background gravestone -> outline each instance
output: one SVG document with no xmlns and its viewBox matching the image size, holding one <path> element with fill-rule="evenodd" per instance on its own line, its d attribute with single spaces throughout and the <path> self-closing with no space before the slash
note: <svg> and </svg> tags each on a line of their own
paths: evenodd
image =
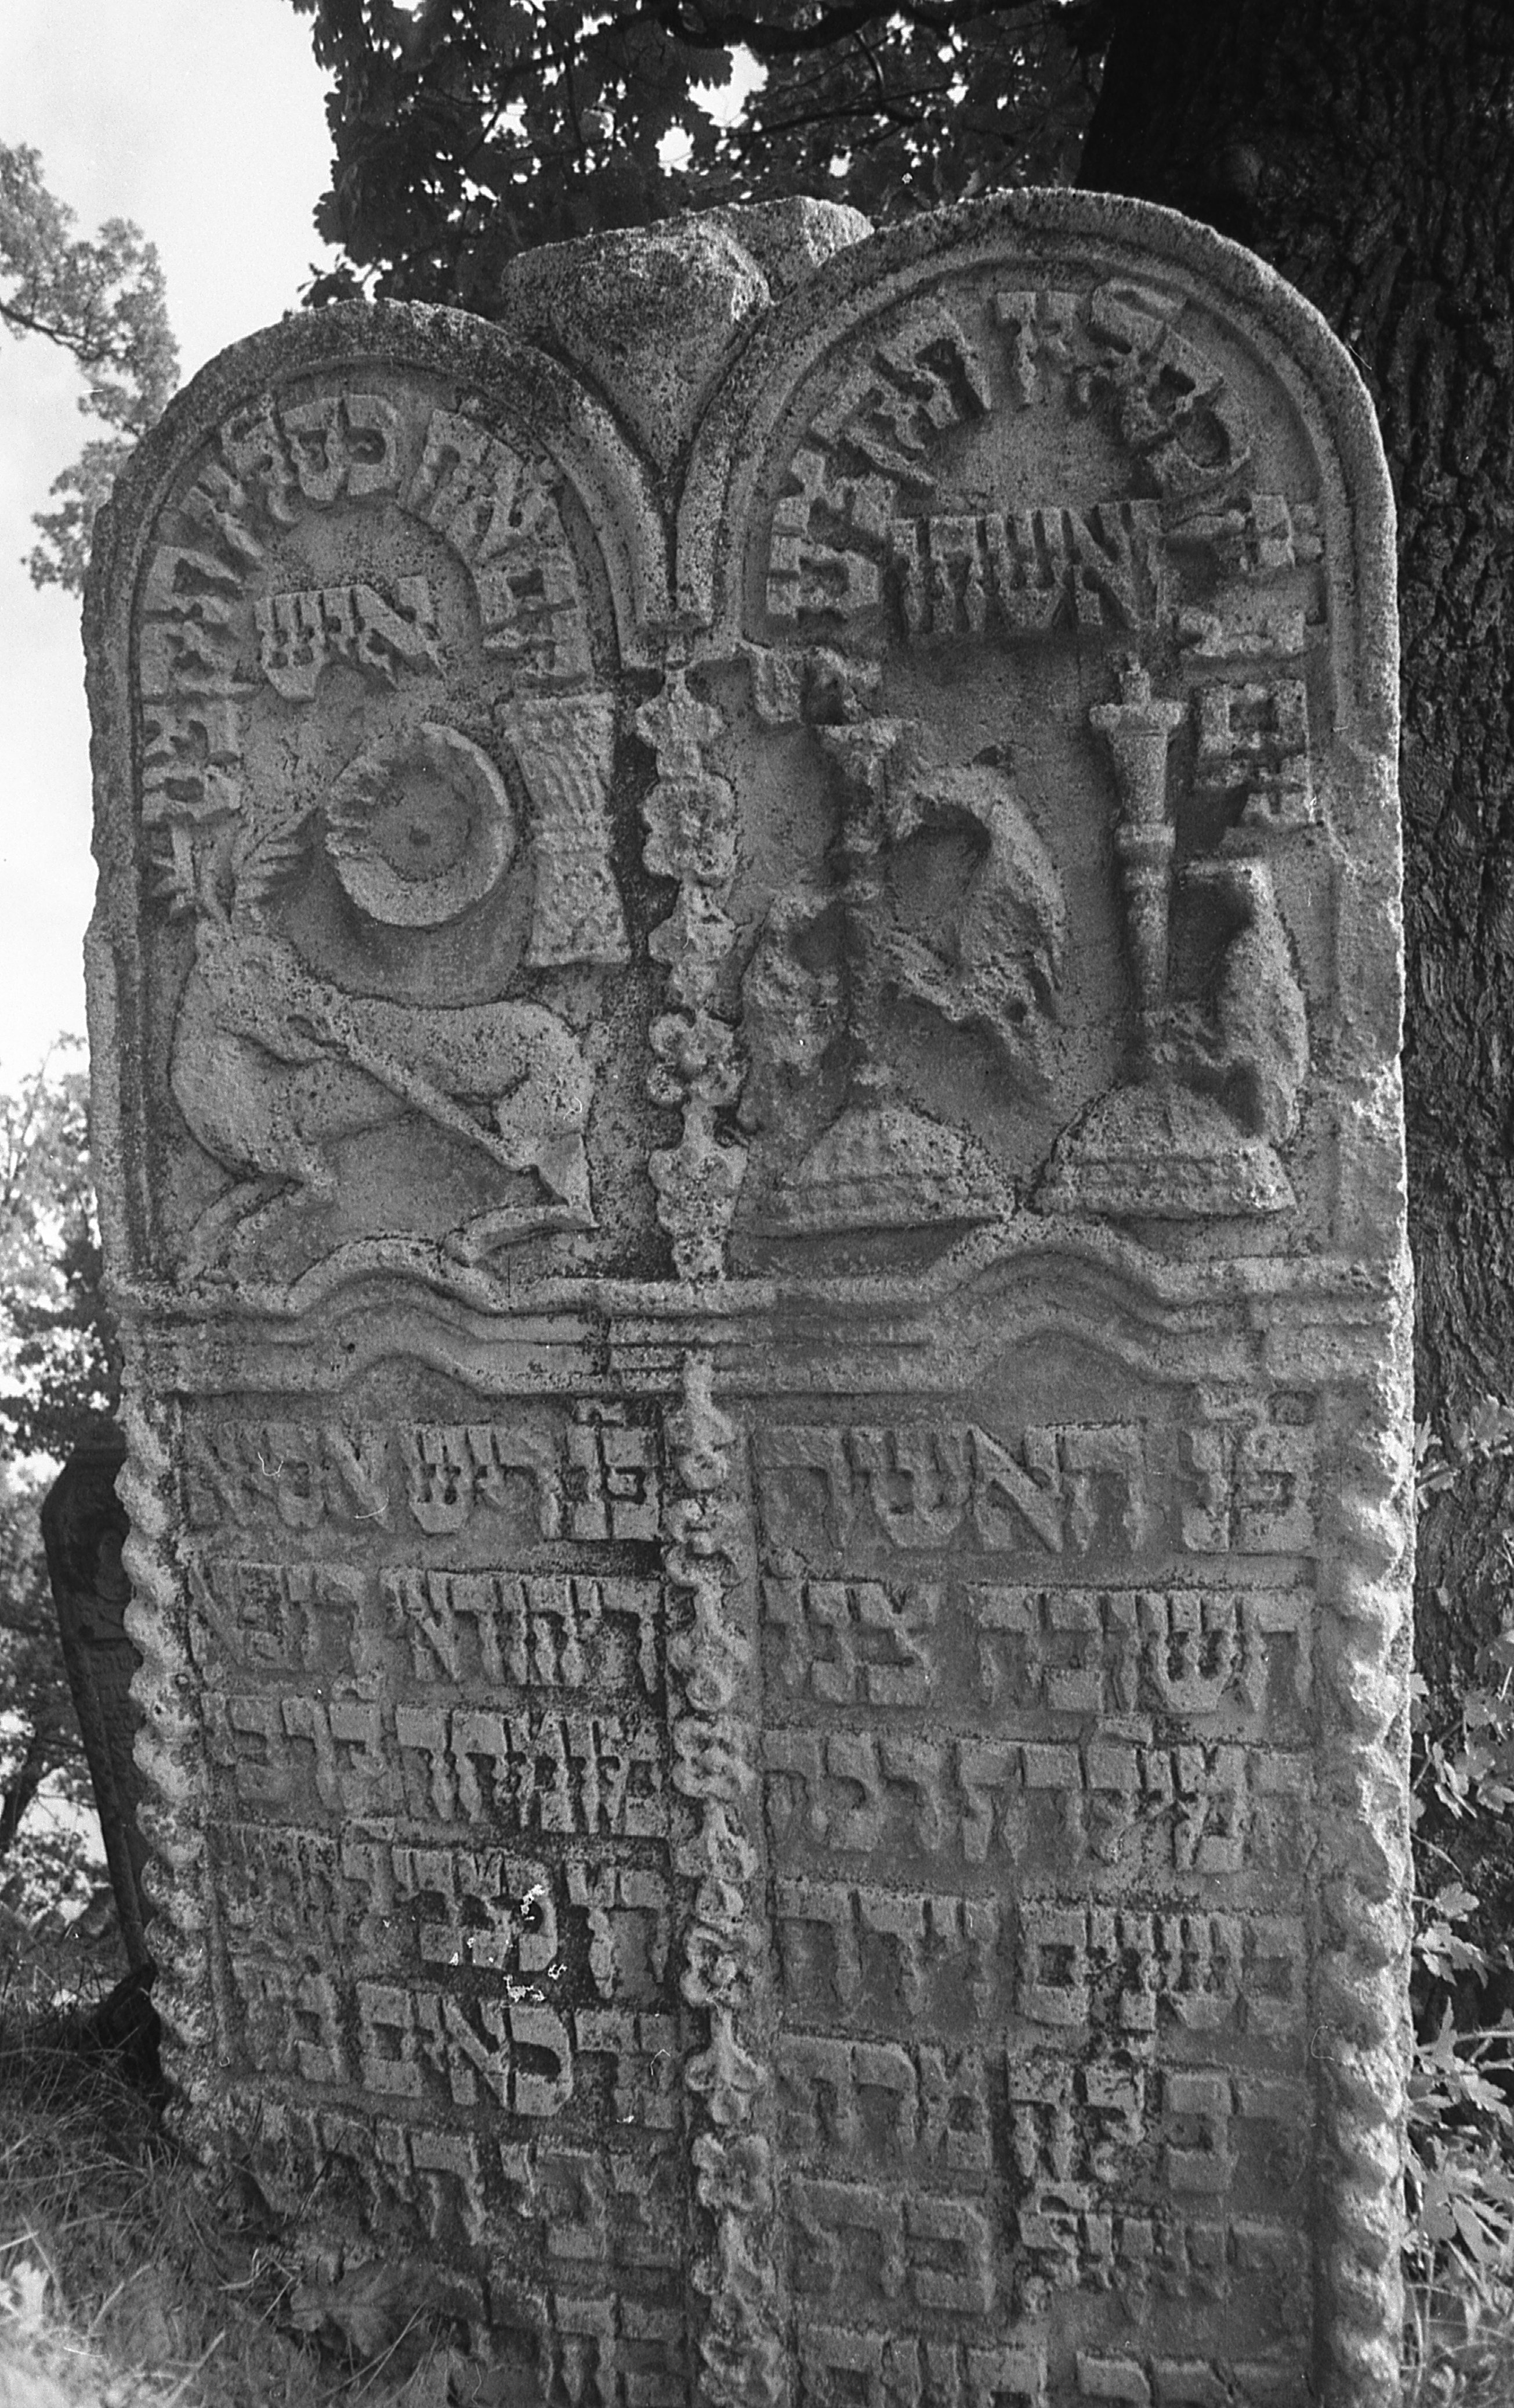
<svg viewBox="0 0 1514 2408">
<path fill-rule="evenodd" d="M 1394 2395 L 1407 1899 L 1407 1421 L 1390 496 L 1362 389 L 1319 319 L 1245 254 L 1160 211 L 1049 194 L 963 209 L 872 240 L 850 214 L 802 202 L 605 238 L 515 262 L 497 325 L 426 309 L 327 310 L 236 348 L 191 386 L 149 441 L 102 534 L 89 618 L 103 876 L 90 966 L 102 1203 L 127 1359 L 128 1501 L 156 1950 L 182 2130 L 301 2218 L 318 2271 L 403 2262 L 522 2401 L 1055 2408 L 1081 2401 L 1378 2408 Z"/>
<path fill-rule="evenodd" d="M 101 1421 L 75 1449 L 42 1502 L 39 1519 L 70 1694 L 81 1732 L 99 1816 L 122 1944 L 133 1971 L 150 1964 L 142 1880 L 147 1850 L 139 1814 L 142 1775 L 135 1757 L 135 1741 L 141 1718 L 130 1690 L 139 1661 L 123 1623 L 131 1593 L 121 1558 L 129 1526 L 114 1486 L 124 1462 L 124 1444 L 114 1426 Z"/>
</svg>

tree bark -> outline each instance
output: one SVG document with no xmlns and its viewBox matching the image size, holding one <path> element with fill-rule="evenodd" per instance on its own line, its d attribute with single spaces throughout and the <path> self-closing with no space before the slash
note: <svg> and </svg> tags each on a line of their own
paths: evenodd
<svg viewBox="0 0 1514 2408">
<path fill-rule="evenodd" d="M 1257 250 L 1316 303 L 1354 356 L 1377 405 L 1399 509 L 1407 1002 L 1405 1054 L 1412 1240 L 1418 1276 L 1417 1413 L 1444 1437 L 1486 1393 L 1514 1400 L 1514 1182 L 1509 1056 L 1514 1048 L 1514 11 L 1502 0 L 1115 0 L 1115 29 L 1083 159 L 1082 182 L 1179 208 Z M 1496 1632 L 1509 1572 L 1502 1541 L 1514 1525 L 1514 1466 L 1487 1460 L 1434 1501 L 1421 1529 L 1420 1660 L 1437 1692 L 1455 1684 L 1477 1642 Z"/>
</svg>

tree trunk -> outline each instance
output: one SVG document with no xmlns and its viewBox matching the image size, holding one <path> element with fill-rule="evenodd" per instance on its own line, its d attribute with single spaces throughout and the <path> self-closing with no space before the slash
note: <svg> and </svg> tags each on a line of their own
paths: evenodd
<svg viewBox="0 0 1514 2408">
<path fill-rule="evenodd" d="M 1514 1197 L 1508 1055 L 1514 1049 L 1514 8 L 1498 0 L 1116 0 L 1115 32 L 1083 159 L 1082 182 L 1177 206 L 1259 251 L 1319 307 L 1357 360 L 1378 411 L 1400 516 L 1407 988 L 1406 1054 L 1411 1230 L 1418 1277 L 1417 1414 L 1445 1436 L 1486 1393 L 1514 1401 Z M 1495 1632 L 1509 1573 L 1501 1541 L 1514 1524 L 1514 1466 L 1487 1461 L 1435 1500 L 1421 1529 L 1420 1660 L 1437 1691 L 1452 1684 L 1477 1641 Z"/>
</svg>

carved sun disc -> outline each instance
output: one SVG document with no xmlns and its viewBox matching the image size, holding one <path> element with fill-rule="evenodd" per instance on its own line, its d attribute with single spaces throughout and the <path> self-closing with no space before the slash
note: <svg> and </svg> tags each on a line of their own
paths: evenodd
<svg viewBox="0 0 1514 2408">
<path fill-rule="evenodd" d="M 500 772 L 480 749 L 454 729 L 428 723 L 413 734 L 368 748 L 346 771 L 335 789 L 328 810 L 327 850 L 345 891 L 369 917 L 395 926 L 437 926 L 456 918 L 493 890 L 516 850 L 515 815 Z"/>
</svg>

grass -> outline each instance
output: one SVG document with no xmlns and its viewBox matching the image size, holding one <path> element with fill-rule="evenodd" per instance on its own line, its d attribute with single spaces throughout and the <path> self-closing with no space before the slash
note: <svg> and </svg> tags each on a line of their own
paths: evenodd
<svg viewBox="0 0 1514 2408">
<path fill-rule="evenodd" d="M 101 2036 L 99 1971 L 33 1937 L 23 1953 L 13 1928 L 0 1941 L 0 2408 L 449 2408 L 470 2398 L 465 2367 L 418 2326 L 379 2329 L 359 2361 L 324 2319 L 270 2220 L 197 2179 L 163 2129 L 150 2029 L 112 2048 Z"/>
<path fill-rule="evenodd" d="M 1421 2094 L 1410 2116 L 1409 2239 L 1406 2254 L 1405 2408 L 1514 2408 L 1514 2229 L 1508 2210 L 1514 2185 L 1514 2133 L 1505 2119 L 1507 2109 L 1468 2113 L 1465 2104 L 1447 2096 L 1443 2083 L 1422 2070 L 1433 2053 L 1420 2043 L 1410 2092 Z M 1432 2055 L 1437 2064 L 1445 2058 L 1443 2043 Z"/>
<path fill-rule="evenodd" d="M 1510 2408 L 1514 2399 L 1514 2303 L 1507 2299 L 1485 2318 L 1433 2315 L 1423 2292 L 1412 2292 L 1406 2358 L 1405 2408 Z"/>
</svg>

